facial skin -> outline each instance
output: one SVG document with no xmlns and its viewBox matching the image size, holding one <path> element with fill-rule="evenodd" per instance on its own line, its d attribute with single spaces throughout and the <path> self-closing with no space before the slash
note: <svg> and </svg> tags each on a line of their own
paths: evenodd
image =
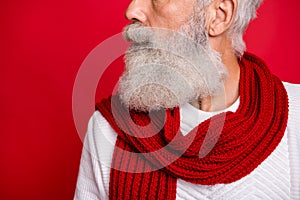
<svg viewBox="0 0 300 200">
<path fill-rule="evenodd" d="M 126 13 L 126 17 L 131 20 L 138 22 L 144 27 L 157 28 L 166 28 L 172 30 L 180 30 L 184 27 L 192 30 L 187 30 L 188 35 L 195 33 L 200 35 L 200 40 L 203 40 L 203 33 L 207 35 L 207 43 L 210 43 L 208 48 L 204 43 L 204 48 L 209 50 L 211 47 L 222 56 L 222 61 L 229 73 L 229 77 L 224 83 L 224 93 L 220 95 L 214 94 L 210 96 L 201 96 L 204 90 L 199 88 L 200 95 L 201 99 L 192 99 L 188 97 L 191 104 L 200 109 L 207 111 L 213 111 L 226 108 L 232 104 L 238 97 L 239 65 L 231 47 L 230 40 L 227 35 L 227 32 L 232 23 L 234 16 L 237 4 L 236 0 L 216 0 L 209 6 L 207 10 L 202 10 L 196 13 L 201 19 L 205 18 L 205 27 L 198 30 L 196 21 L 194 20 L 192 25 L 186 25 L 195 11 L 198 2 L 191 0 L 133 0 L 128 7 Z M 137 51 L 138 47 L 132 49 L 136 51 L 127 55 L 129 62 L 128 68 L 131 66 L 130 61 L 145 60 L 149 60 L 153 63 L 156 60 L 166 60 L 171 61 L 178 66 L 184 66 L 182 62 L 178 62 L 168 54 L 164 55 L 155 51 Z M 156 94 L 163 94 L 161 98 L 167 102 L 157 102 L 162 107 L 171 107 L 175 105 L 167 103 L 174 100 L 174 94 L 170 94 L 161 90 L 151 87 L 137 95 L 139 99 L 145 98 L 146 101 Z M 139 76 L 146 76 L 142 73 L 137 76 L 127 76 L 135 73 L 130 73 L 123 75 L 123 83 L 121 80 L 121 85 L 126 89 L 128 81 L 135 82 L 139 79 Z M 152 71 L 148 71 L 146 75 L 160 76 L 160 73 L 154 74 L 160 69 L 156 69 Z M 216 78 L 206 72 L 205 75 L 210 79 Z M 194 84 L 197 78 L 190 76 L 193 82 L 190 84 Z M 154 91 L 154 93 L 147 96 L 147 92 L 151 92 Z M 183 43 L 182 48 L 189 46 Z M 159 77 L 162 79 L 169 78 L 167 77 Z M 186 70 L 190 69 L 187 64 Z M 179 86 L 180 82 L 174 84 Z M 122 96 L 129 96 L 126 93 Z M 171 90 L 175 90 L 178 88 L 173 89 L 171 86 Z M 192 39 L 198 39 L 192 36 Z M 189 79 L 189 76 L 183 77 Z M 198 105 L 201 100 L 201 106 Z M 144 65 L 149 63 L 143 62 Z M 199 17 L 196 15 L 195 19 Z M 176 70 L 181 73 L 180 70 Z M 182 90 L 188 90 L 184 88 Z M 142 108 L 138 106 L 136 108 Z"/>
<path fill-rule="evenodd" d="M 195 2 L 195 0 L 132 0 L 127 9 L 126 14 L 127 19 L 139 21 L 142 25 L 150 27 L 163 28 L 174 30 L 178 29 L 183 23 L 187 21 L 188 17 L 191 16 Z"/>
</svg>

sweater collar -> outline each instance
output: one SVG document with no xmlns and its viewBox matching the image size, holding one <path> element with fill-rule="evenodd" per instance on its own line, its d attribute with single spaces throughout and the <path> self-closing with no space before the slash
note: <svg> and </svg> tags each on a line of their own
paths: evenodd
<svg viewBox="0 0 300 200">
<path fill-rule="evenodd" d="M 184 135 L 185 135 L 202 122 L 206 120 L 215 115 L 219 114 L 223 112 L 232 111 L 230 112 L 235 112 L 239 106 L 240 102 L 240 98 L 238 98 L 232 105 L 225 109 L 214 112 L 206 112 L 198 109 L 192 106 L 191 104 L 187 103 L 180 107 L 180 128 L 183 134 Z"/>
</svg>

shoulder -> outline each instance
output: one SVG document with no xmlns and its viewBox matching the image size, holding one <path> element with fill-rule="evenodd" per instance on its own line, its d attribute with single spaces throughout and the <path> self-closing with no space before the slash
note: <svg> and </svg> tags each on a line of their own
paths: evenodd
<svg viewBox="0 0 300 200">
<path fill-rule="evenodd" d="M 289 123 L 291 126 L 291 123 L 295 125 L 296 125 L 300 124 L 300 84 L 294 84 L 286 82 L 283 82 L 283 84 L 286 90 L 288 95 L 289 105 Z"/>
<path fill-rule="evenodd" d="M 107 155 L 111 155 L 115 145 L 117 135 L 108 122 L 102 115 L 99 111 L 95 111 L 89 120 L 87 132 L 85 138 L 85 142 L 84 146 L 89 148 L 92 153 L 93 151 L 95 157 L 102 161 L 107 162 Z M 110 161 L 109 158 L 108 161 Z"/>
<path fill-rule="evenodd" d="M 294 84 L 283 82 L 285 83 L 283 83 L 286 89 L 288 95 L 289 105 L 289 111 L 287 128 L 288 142 L 290 147 L 289 148 L 294 151 L 295 155 L 296 153 L 297 155 L 293 157 L 297 157 L 300 158 L 300 125 L 299 127 L 300 121 L 300 85 L 298 84 Z M 298 165 L 297 169 L 300 169 L 300 160 L 298 159 L 297 158 L 299 166 Z M 300 175 L 299 173 L 299 177 L 300 179 Z"/>
<path fill-rule="evenodd" d="M 99 132 L 110 132 L 112 129 L 109 123 L 108 122 L 98 110 L 96 110 L 92 115 L 89 121 L 88 127 L 88 131 Z"/>
<path fill-rule="evenodd" d="M 87 134 L 89 134 L 93 136 L 94 137 L 100 137 L 104 136 L 106 137 L 110 140 L 116 137 L 116 134 L 109 123 L 103 116 L 99 111 L 95 111 L 91 117 L 89 121 Z"/>
<path fill-rule="evenodd" d="M 283 84 L 287 92 L 289 101 L 289 110 L 290 114 L 289 117 L 297 118 L 294 120 L 298 120 L 300 123 L 299 119 L 300 121 L 300 84 L 294 84 L 286 82 L 283 82 Z"/>
<path fill-rule="evenodd" d="M 88 125 L 87 131 L 84 142 L 81 159 L 76 189 L 74 200 L 85 199 L 107 199 L 109 190 L 110 169 L 114 147 L 116 139 L 116 135 L 108 123 L 99 111 L 95 111 L 90 118 Z"/>
<path fill-rule="evenodd" d="M 299 127 L 300 121 L 300 86 L 299 84 L 295 84 L 283 82 L 287 92 L 289 101 L 289 115 L 287 129 L 289 156 L 290 161 L 291 177 L 291 194 L 292 192 L 293 199 L 299 199 L 300 197 L 300 172 L 299 174 L 300 166 L 300 125 Z"/>
<path fill-rule="evenodd" d="M 283 84 L 287 91 L 289 95 L 295 96 L 294 95 L 298 96 L 299 99 L 300 95 L 300 84 L 296 84 L 287 82 L 283 82 Z"/>
</svg>

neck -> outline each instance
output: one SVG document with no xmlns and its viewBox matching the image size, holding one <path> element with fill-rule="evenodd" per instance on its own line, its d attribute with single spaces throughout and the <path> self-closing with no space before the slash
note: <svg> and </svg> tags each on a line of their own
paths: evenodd
<svg viewBox="0 0 300 200">
<path fill-rule="evenodd" d="M 227 67 L 228 73 L 228 77 L 229 78 L 224 81 L 224 92 L 221 94 L 216 96 L 212 96 L 200 99 L 199 102 L 192 102 L 191 104 L 195 107 L 204 111 L 208 112 L 212 112 L 222 110 L 227 108 L 230 106 L 238 99 L 239 95 L 239 89 L 240 67 L 237 58 L 232 50 L 228 50 L 228 48 L 224 48 L 223 50 L 219 51 L 222 55 L 222 60 L 223 64 Z"/>
</svg>

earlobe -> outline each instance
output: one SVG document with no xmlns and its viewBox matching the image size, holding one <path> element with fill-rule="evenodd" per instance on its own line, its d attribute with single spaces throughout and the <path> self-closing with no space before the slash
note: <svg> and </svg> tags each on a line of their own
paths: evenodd
<svg viewBox="0 0 300 200">
<path fill-rule="evenodd" d="M 227 31 L 233 23 L 237 7 L 237 0 L 217 0 L 213 5 L 208 8 L 208 16 L 209 14 L 208 21 L 208 34 L 213 37 L 217 36 Z"/>
</svg>

